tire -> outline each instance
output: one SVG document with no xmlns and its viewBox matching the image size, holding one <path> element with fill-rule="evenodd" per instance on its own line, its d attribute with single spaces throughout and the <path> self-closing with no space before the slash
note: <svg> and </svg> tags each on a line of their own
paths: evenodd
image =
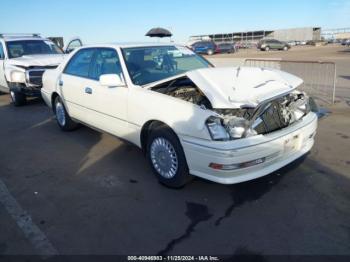
<svg viewBox="0 0 350 262">
<path fill-rule="evenodd" d="M 26 97 L 23 93 L 14 91 L 11 90 L 10 93 L 11 99 L 13 103 L 16 107 L 21 106 L 25 104 L 26 104 Z"/>
<path fill-rule="evenodd" d="M 207 55 L 211 56 L 212 54 L 213 56 L 214 52 L 212 49 L 208 49 L 210 50 L 207 50 Z"/>
<path fill-rule="evenodd" d="M 61 130 L 66 131 L 72 131 L 78 128 L 79 126 L 79 124 L 73 121 L 70 117 L 66 110 L 64 105 L 60 97 L 56 97 L 54 104 L 54 113 L 56 117 L 56 121 Z"/>
<path fill-rule="evenodd" d="M 163 125 L 157 127 L 152 130 L 148 138 L 146 156 L 159 182 L 164 185 L 171 188 L 181 188 L 193 178 L 190 174 L 183 149 L 176 134 L 169 128 Z"/>
<path fill-rule="evenodd" d="M 283 49 L 283 51 L 288 51 L 288 47 L 286 46 L 284 46 Z"/>
<path fill-rule="evenodd" d="M 269 51 L 270 49 L 270 47 L 268 45 L 266 48 L 265 46 L 265 51 Z"/>
</svg>

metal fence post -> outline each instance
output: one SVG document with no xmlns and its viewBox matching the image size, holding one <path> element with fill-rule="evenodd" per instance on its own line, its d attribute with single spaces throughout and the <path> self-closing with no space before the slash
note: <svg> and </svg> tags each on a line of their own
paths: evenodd
<svg viewBox="0 0 350 262">
<path fill-rule="evenodd" d="M 332 102 L 333 105 L 335 103 L 335 99 L 336 85 L 337 72 L 336 68 L 336 64 L 334 64 L 334 72 L 333 87 Z"/>
</svg>

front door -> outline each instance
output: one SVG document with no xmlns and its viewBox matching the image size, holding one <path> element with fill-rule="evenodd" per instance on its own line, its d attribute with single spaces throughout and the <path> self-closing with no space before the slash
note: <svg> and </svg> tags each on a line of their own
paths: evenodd
<svg viewBox="0 0 350 262">
<path fill-rule="evenodd" d="M 66 66 L 58 82 L 58 87 L 60 91 L 62 97 L 65 102 L 66 108 L 70 116 L 76 119 L 85 123 L 90 123 L 91 116 L 88 112 L 88 108 L 87 108 L 91 101 L 91 97 L 86 87 L 90 86 L 93 81 L 89 78 L 89 74 L 90 66 L 92 62 L 94 54 L 96 49 L 92 48 L 80 50 L 72 57 Z"/>
<path fill-rule="evenodd" d="M 93 80 L 87 88 L 90 88 L 91 93 L 89 100 L 91 102 L 87 106 L 90 112 L 95 116 L 92 120 L 92 125 L 100 129 L 116 136 L 123 137 L 127 134 L 127 112 L 128 90 L 127 86 L 113 87 L 108 87 L 100 85 L 99 79 L 101 75 L 108 74 L 117 74 L 124 80 L 120 62 L 120 60 L 116 50 L 111 48 L 97 48 L 90 69 L 90 78 Z"/>
<path fill-rule="evenodd" d="M 69 53 L 73 51 L 73 50 L 82 46 L 83 46 L 83 43 L 81 39 L 79 38 L 74 38 L 72 39 L 71 39 L 67 42 L 66 46 L 64 46 L 63 50 L 65 53 Z"/>
<path fill-rule="evenodd" d="M 64 71 L 59 82 L 62 86 L 61 93 L 66 103 L 67 109 L 70 116 L 91 126 L 102 130 L 117 136 L 124 136 L 127 131 L 127 124 L 126 120 L 127 112 L 127 103 L 128 87 L 108 87 L 100 85 L 99 78 L 102 74 L 117 74 L 122 76 L 122 71 L 119 61 L 119 57 L 115 49 L 109 48 L 85 48 L 78 51 L 71 59 Z"/>
</svg>

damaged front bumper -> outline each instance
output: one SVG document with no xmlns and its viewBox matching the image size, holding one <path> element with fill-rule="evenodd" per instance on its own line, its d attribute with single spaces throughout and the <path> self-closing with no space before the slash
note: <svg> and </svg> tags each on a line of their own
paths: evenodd
<svg viewBox="0 0 350 262">
<path fill-rule="evenodd" d="M 9 83 L 9 89 L 10 91 L 19 92 L 24 94 L 27 96 L 36 97 L 40 97 L 41 95 L 41 91 L 40 93 L 41 86 L 37 87 L 32 87 L 25 85 L 27 84 L 21 83 Z"/>
<path fill-rule="evenodd" d="M 181 140 L 191 174 L 197 176 L 216 182 L 224 184 L 231 184 L 243 182 L 261 177 L 271 173 L 287 165 L 310 151 L 313 145 L 317 127 L 317 117 L 315 113 L 310 112 L 300 120 L 292 125 L 278 131 L 263 135 L 259 135 L 230 141 L 210 141 L 182 136 Z"/>
</svg>

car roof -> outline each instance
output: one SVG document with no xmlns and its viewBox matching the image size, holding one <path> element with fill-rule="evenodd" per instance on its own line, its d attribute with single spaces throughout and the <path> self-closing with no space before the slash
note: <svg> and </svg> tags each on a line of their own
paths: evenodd
<svg viewBox="0 0 350 262">
<path fill-rule="evenodd" d="M 52 41 L 50 40 L 45 38 L 37 37 L 16 37 L 10 36 L 12 37 L 3 37 L 4 41 L 8 42 L 17 41 L 31 41 L 35 40 L 48 41 Z"/>
<path fill-rule="evenodd" d="M 152 42 L 142 43 L 139 42 L 135 43 L 119 43 L 101 44 L 85 45 L 81 48 L 99 48 L 103 47 L 108 48 L 124 48 L 149 47 L 153 47 L 172 46 L 183 46 L 185 45 L 174 43 L 156 43 Z"/>
</svg>

